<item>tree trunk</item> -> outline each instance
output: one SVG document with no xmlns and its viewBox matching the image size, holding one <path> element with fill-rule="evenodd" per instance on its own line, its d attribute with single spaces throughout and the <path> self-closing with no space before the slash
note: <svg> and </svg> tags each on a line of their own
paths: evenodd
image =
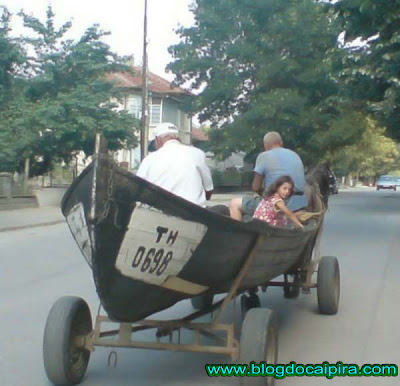
<svg viewBox="0 0 400 386">
<path fill-rule="evenodd" d="M 24 175 L 23 186 L 23 194 L 26 195 L 28 194 L 28 181 L 29 177 L 30 161 L 29 157 L 25 159 Z"/>
<path fill-rule="evenodd" d="M 345 179 L 345 185 L 350 186 L 352 186 L 352 178 L 351 174 L 348 174 Z"/>
<path fill-rule="evenodd" d="M 73 181 L 77 178 L 78 174 L 78 155 L 76 155 L 75 158 L 75 169 L 73 175 Z"/>
</svg>

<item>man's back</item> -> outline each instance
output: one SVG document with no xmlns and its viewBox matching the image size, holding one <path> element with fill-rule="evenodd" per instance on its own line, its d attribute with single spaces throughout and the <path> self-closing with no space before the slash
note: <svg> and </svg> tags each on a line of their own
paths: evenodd
<svg viewBox="0 0 400 386">
<path fill-rule="evenodd" d="M 264 186 L 267 187 L 273 183 L 278 178 L 285 175 L 289 175 L 294 180 L 294 192 L 304 192 L 305 185 L 304 168 L 303 164 L 299 156 L 294 151 L 282 147 L 278 147 L 259 154 L 256 161 L 256 165 L 254 171 L 258 174 L 264 176 Z M 307 200 L 305 196 L 294 195 L 289 200 L 287 204 L 291 210 L 297 210 L 307 205 Z"/>
<path fill-rule="evenodd" d="M 206 198 L 205 191 L 209 191 L 213 190 L 213 186 L 210 172 L 206 164 L 204 152 L 191 146 L 184 145 L 176 140 L 169 140 L 157 151 L 148 155 L 143 161 L 138 171 L 137 175 L 171 192 L 203 207 L 206 205 Z"/>
</svg>

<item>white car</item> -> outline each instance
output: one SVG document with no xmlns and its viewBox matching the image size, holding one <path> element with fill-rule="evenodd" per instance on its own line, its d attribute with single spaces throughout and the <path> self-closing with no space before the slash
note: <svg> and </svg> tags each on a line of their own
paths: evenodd
<svg viewBox="0 0 400 386">
<path fill-rule="evenodd" d="M 389 175 L 385 175 L 379 177 L 376 184 L 376 190 L 385 189 L 392 189 L 395 191 L 396 191 L 398 180 L 397 178 Z"/>
</svg>

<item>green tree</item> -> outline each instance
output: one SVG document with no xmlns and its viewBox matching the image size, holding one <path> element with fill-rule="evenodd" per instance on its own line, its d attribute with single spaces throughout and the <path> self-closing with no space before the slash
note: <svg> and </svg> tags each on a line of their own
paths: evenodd
<svg viewBox="0 0 400 386">
<path fill-rule="evenodd" d="M 388 130 L 388 134 L 396 139 L 400 139 L 400 0 L 381 0 L 377 1 L 365 0 L 341 0 L 331 5 L 346 31 L 344 37 L 347 43 L 353 43 L 348 48 L 343 74 L 343 78 L 348 84 L 354 98 L 363 99 L 368 103 L 369 110 Z M 356 38 L 361 38 L 362 42 L 357 45 L 354 42 Z"/>
<path fill-rule="evenodd" d="M 14 39 L 9 36 L 11 15 L 5 7 L 0 7 L 0 171 L 12 171 L 18 166 L 18 162 L 20 158 L 24 142 L 29 142 L 29 136 L 24 132 L 18 132 L 17 128 L 18 122 L 14 119 L 21 115 L 20 105 L 21 101 L 21 85 L 16 78 L 16 73 L 25 61 L 25 57 L 24 52 L 18 40 Z"/>
<path fill-rule="evenodd" d="M 11 15 L 5 7 L 0 6 L 0 108 L 4 108 L 6 104 L 8 104 L 13 95 L 13 85 L 15 68 L 23 62 L 23 53 L 17 41 L 9 36 L 10 26 L 9 26 Z"/>
<path fill-rule="evenodd" d="M 343 175 L 354 175 L 357 179 L 361 176 L 366 177 L 375 177 L 379 175 L 386 174 L 397 167 L 400 161 L 400 152 L 399 145 L 392 139 L 386 135 L 386 129 L 379 126 L 377 122 L 369 116 L 364 121 L 366 129 L 357 143 L 343 148 L 335 153 L 333 159 L 333 165 L 337 172 Z"/>
<path fill-rule="evenodd" d="M 102 132 L 108 140 L 110 149 L 130 147 L 136 144 L 135 128 L 139 122 L 126 112 L 117 109 L 117 102 L 121 95 L 119 90 L 106 80 L 107 73 L 128 69 L 122 63 L 126 60 L 111 52 L 109 46 L 100 40 L 108 33 L 102 32 L 96 24 L 88 29 L 78 41 L 65 40 L 64 36 L 71 27 L 70 21 L 57 29 L 54 25 L 54 14 L 51 7 L 47 7 L 47 20 L 43 23 L 38 19 L 20 12 L 25 27 L 36 35 L 32 38 L 25 38 L 26 50 L 35 52 L 28 60 L 30 70 L 25 91 L 24 113 L 21 117 L 20 127 L 32 133 L 31 140 L 26 146 L 25 151 L 29 153 L 35 164 L 33 168 L 35 174 L 41 174 L 49 170 L 53 161 L 64 161 L 68 163 L 80 150 L 89 155 L 93 153 L 95 132 Z"/>
<path fill-rule="evenodd" d="M 195 24 L 192 28 L 180 28 L 181 42 L 169 48 L 175 60 L 167 67 L 177 75 L 177 84 L 188 83 L 198 95 L 191 106 L 192 112 L 199 112 L 200 121 L 210 121 L 215 129 L 209 132 L 214 151 L 224 157 L 237 150 L 242 150 L 250 154 L 255 154 L 261 149 L 263 136 L 267 130 L 276 130 L 281 132 L 288 147 L 296 149 L 308 163 L 314 162 L 340 146 L 352 143 L 365 128 L 359 123 L 362 112 L 357 110 L 343 92 L 340 96 L 340 84 L 332 74 L 339 69 L 343 52 L 337 45 L 338 29 L 333 17 L 329 14 L 327 5 L 309 0 L 292 0 L 284 2 L 277 0 L 258 1 L 250 0 L 197 0 L 194 8 Z"/>
</svg>

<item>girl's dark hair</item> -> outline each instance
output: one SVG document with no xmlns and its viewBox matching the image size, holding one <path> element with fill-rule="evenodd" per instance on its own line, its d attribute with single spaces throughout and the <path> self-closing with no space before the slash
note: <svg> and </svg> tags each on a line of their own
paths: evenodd
<svg viewBox="0 0 400 386">
<path fill-rule="evenodd" d="M 280 186 L 284 184 L 284 183 L 288 183 L 292 185 L 292 190 L 289 196 L 292 195 L 294 186 L 294 182 L 292 178 L 291 177 L 286 175 L 287 176 L 282 176 L 280 177 L 271 184 L 267 189 L 265 193 L 265 197 L 269 197 L 276 193 Z"/>
</svg>

